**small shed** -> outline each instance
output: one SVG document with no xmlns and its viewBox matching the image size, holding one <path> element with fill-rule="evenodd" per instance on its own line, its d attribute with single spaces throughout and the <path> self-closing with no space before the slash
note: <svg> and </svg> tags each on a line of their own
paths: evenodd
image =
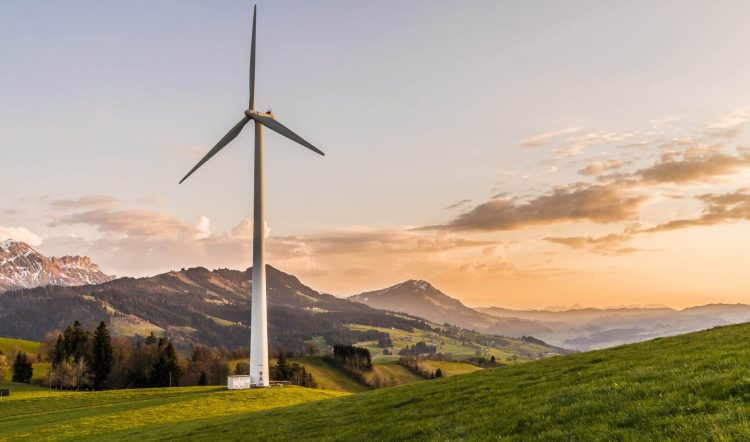
<svg viewBox="0 0 750 442">
<path fill-rule="evenodd" d="M 251 376 L 247 375 L 235 375 L 231 376 L 228 376 L 227 385 L 228 389 L 248 389 L 256 386 L 252 381 Z"/>
</svg>

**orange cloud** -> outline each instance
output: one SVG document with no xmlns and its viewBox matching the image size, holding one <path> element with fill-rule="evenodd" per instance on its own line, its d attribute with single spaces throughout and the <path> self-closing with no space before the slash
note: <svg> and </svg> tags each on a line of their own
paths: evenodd
<svg viewBox="0 0 750 442">
<path fill-rule="evenodd" d="M 575 184 L 554 189 L 551 193 L 534 198 L 528 202 L 518 203 L 509 198 L 490 200 L 459 216 L 446 225 L 438 227 L 454 230 L 498 231 L 522 229 L 531 226 L 567 222 L 591 221 L 598 223 L 610 223 L 637 218 L 639 206 L 647 200 L 647 196 L 630 194 L 625 187 L 610 185 Z"/>
</svg>

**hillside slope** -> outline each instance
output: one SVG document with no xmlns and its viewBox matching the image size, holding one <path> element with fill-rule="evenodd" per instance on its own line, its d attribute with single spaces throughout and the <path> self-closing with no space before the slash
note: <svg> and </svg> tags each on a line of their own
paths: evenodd
<svg viewBox="0 0 750 442">
<path fill-rule="evenodd" d="M 252 428 L 254 437 L 266 440 L 308 440 L 315 438 L 330 440 L 392 439 L 425 440 L 489 439 L 536 440 L 749 440 L 750 434 L 746 411 L 750 398 L 750 325 L 743 324 L 608 349 L 564 356 L 389 389 L 375 391 L 319 402 L 236 416 L 183 423 L 176 433 L 174 426 L 155 427 L 146 438 L 156 440 L 164 436 L 202 438 L 221 435 L 229 441 L 242 438 L 247 428 Z M 128 437 L 124 431 L 117 437 Z"/>
</svg>

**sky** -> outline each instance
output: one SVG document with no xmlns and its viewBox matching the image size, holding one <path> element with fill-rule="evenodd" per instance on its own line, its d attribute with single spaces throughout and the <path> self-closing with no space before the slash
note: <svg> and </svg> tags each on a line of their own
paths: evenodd
<svg viewBox="0 0 750 442">
<path fill-rule="evenodd" d="M 318 290 L 342 296 L 386 287 L 407 279 L 424 279 L 468 305 L 519 308 L 640 305 L 688 306 L 715 302 L 750 303 L 750 129 L 750 29 L 746 25 L 750 2 L 591 2 L 413 1 L 409 2 L 261 1 L 258 5 L 257 106 L 271 109 L 279 120 L 327 153 L 322 158 L 275 134 L 265 133 L 267 242 L 269 262 Z M 251 265 L 252 127 L 181 185 L 177 182 L 241 117 L 246 107 L 252 3 L 243 1 L 160 1 L 2 2 L 0 8 L 0 236 L 24 240 L 46 255 L 87 254 L 106 272 L 120 276 L 144 276 L 192 266 L 246 268 Z"/>
</svg>

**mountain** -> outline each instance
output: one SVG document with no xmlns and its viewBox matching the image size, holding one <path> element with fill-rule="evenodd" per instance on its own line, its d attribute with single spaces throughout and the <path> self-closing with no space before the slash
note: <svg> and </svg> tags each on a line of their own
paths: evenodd
<svg viewBox="0 0 750 442">
<path fill-rule="evenodd" d="M 36 251 L 24 242 L 12 240 L 0 241 L 0 292 L 17 289 L 50 285 L 69 286 L 76 286 L 88 284 L 96 284 L 109 281 L 114 278 L 103 273 L 101 269 L 87 257 L 75 256 L 47 257 Z"/>
<path fill-rule="evenodd" d="M 198 267 L 142 278 L 120 278 L 100 284 L 69 287 L 49 286 L 9 291 L 0 295 L 0 336 L 33 340 L 45 339 L 50 331 L 60 330 L 77 319 L 86 327 L 106 319 L 114 335 L 122 336 L 147 335 L 151 332 L 165 334 L 182 349 L 198 344 L 230 348 L 247 347 L 249 341 L 250 301 L 252 269 L 241 271 L 225 269 L 210 270 Z M 448 346 L 459 345 L 461 350 L 475 346 L 491 346 L 525 359 L 567 352 L 532 338 L 523 340 L 472 332 L 461 329 L 444 330 L 421 318 L 402 313 L 396 314 L 313 290 L 294 276 L 267 265 L 267 292 L 270 351 L 305 352 L 305 342 L 314 341 L 319 349 L 335 343 L 369 343 L 377 347 L 377 340 L 408 333 L 428 332 L 440 334 Z"/>
<path fill-rule="evenodd" d="M 76 319 L 86 325 L 107 319 L 114 333 L 120 335 L 146 335 L 152 331 L 169 335 L 177 344 L 186 346 L 196 343 L 234 348 L 247 345 L 249 336 L 251 269 L 244 271 L 221 269 L 212 271 L 199 267 L 142 278 L 120 278 L 100 284 L 70 287 L 50 286 L 4 292 L 0 297 L 0 336 L 37 340 L 42 339 L 50 329 L 62 329 Z M 304 341 L 320 335 L 328 341 L 351 343 L 379 338 L 378 331 L 351 331 L 346 325 L 354 323 L 386 328 L 412 329 L 429 327 L 424 320 L 405 316 L 397 316 L 313 290 L 303 284 L 295 277 L 267 266 L 269 337 L 273 348 L 302 353 Z"/>
<path fill-rule="evenodd" d="M 515 310 L 498 307 L 476 308 L 481 312 L 499 317 L 511 316 L 533 321 L 543 321 L 547 324 L 554 324 L 552 332 L 542 331 L 535 336 L 553 344 L 578 350 L 602 348 L 642 341 L 652 338 L 686 333 L 711 328 L 717 326 L 750 321 L 750 306 L 741 304 L 710 304 L 687 308 L 681 310 L 663 307 L 657 308 L 610 308 L 606 309 L 586 308 L 559 311 L 537 310 Z"/>
<path fill-rule="evenodd" d="M 536 321 L 509 316 L 501 318 L 479 312 L 466 306 L 456 299 L 449 296 L 432 286 L 429 282 L 421 280 L 409 280 L 384 289 L 362 293 L 349 297 L 350 300 L 362 303 L 375 308 L 397 312 L 406 313 L 427 319 L 438 324 L 446 323 L 469 329 L 487 333 L 492 333 L 515 337 L 530 335 L 537 336 L 542 333 L 551 333 L 552 329 L 542 321 Z"/>
</svg>

